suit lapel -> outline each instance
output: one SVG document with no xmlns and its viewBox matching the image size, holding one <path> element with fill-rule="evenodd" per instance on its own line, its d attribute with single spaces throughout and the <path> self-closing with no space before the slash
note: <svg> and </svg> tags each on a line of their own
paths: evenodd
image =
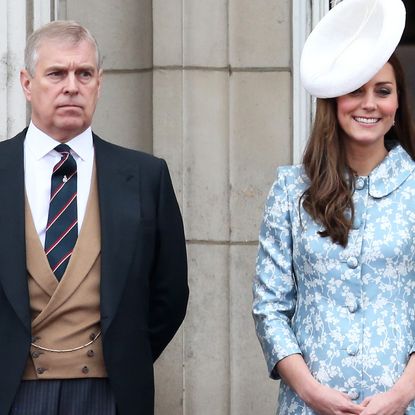
<svg viewBox="0 0 415 415">
<path fill-rule="evenodd" d="M 137 245 L 137 229 L 140 215 L 139 180 L 137 166 L 129 165 L 124 158 L 120 159 L 113 146 L 94 135 L 94 140 L 97 174 L 101 221 L 101 322 L 104 333 L 108 328 L 117 310 Z"/>
<path fill-rule="evenodd" d="M 25 244 L 25 230 L 24 167 L 23 143 L 26 133 L 26 129 L 15 138 L 2 143 L 0 150 L 0 193 L 1 197 L 0 210 L 0 227 L 1 231 L 0 248 L 0 283 L 9 301 L 25 327 L 30 333 L 30 313 L 26 269 Z"/>
<path fill-rule="evenodd" d="M 26 196 L 25 220 L 26 244 L 26 262 L 27 272 L 33 277 L 36 282 L 50 298 L 58 287 L 58 282 L 51 269 L 35 226 L 28 201 Z"/>
</svg>

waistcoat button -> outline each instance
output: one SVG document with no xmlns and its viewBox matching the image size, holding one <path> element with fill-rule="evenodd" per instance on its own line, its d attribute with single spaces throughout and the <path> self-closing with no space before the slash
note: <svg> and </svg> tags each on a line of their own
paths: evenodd
<svg viewBox="0 0 415 415">
<path fill-rule="evenodd" d="M 37 358 L 39 357 L 41 353 L 37 351 L 33 351 L 32 354 L 32 358 Z"/>
<path fill-rule="evenodd" d="M 43 368 L 41 368 L 40 367 L 36 369 L 36 372 L 41 375 L 42 374 L 47 370 Z"/>
<path fill-rule="evenodd" d="M 82 371 L 84 374 L 88 374 L 89 372 L 89 368 L 86 366 L 85 365 L 82 369 Z"/>
<path fill-rule="evenodd" d="M 87 355 L 89 357 L 94 357 L 95 354 L 93 350 L 88 350 Z"/>
</svg>

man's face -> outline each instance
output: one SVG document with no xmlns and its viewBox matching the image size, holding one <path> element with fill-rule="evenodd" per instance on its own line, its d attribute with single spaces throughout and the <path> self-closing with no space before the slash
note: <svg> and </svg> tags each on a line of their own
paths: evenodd
<svg viewBox="0 0 415 415">
<path fill-rule="evenodd" d="M 102 73 L 97 67 L 95 47 L 89 41 L 82 41 L 76 45 L 69 43 L 48 40 L 43 42 L 38 49 L 38 58 L 33 78 L 25 69 L 21 71 L 20 78 L 24 93 L 32 108 L 32 120 L 36 127 L 55 139 L 60 141 L 65 142 L 78 135 L 90 126 L 99 95 L 102 77 Z"/>
</svg>

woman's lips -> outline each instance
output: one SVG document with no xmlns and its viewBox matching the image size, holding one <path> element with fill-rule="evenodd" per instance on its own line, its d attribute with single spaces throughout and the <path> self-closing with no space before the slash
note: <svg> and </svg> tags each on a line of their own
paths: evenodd
<svg viewBox="0 0 415 415">
<path fill-rule="evenodd" d="M 356 122 L 367 125 L 373 125 L 377 123 L 381 120 L 381 118 L 371 117 L 367 117 L 353 116 L 353 118 Z"/>
</svg>

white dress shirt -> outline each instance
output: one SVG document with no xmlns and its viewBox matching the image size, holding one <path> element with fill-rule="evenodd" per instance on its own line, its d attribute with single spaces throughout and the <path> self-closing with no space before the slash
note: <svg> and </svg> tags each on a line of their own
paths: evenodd
<svg viewBox="0 0 415 415">
<path fill-rule="evenodd" d="M 28 129 L 24 143 L 24 160 L 25 182 L 26 193 L 36 229 L 42 244 L 44 246 L 51 188 L 51 177 L 53 168 L 62 157 L 54 148 L 61 143 L 55 140 L 40 130 L 31 122 Z M 87 201 L 89 195 L 94 159 L 94 151 L 91 127 L 84 131 L 84 132 L 65 143 L 71 148 L 71 153 L 77 164 L 77 199 L 78 221 L 78 233 L 80 231 L 85 213 Z"/>
</svg>

